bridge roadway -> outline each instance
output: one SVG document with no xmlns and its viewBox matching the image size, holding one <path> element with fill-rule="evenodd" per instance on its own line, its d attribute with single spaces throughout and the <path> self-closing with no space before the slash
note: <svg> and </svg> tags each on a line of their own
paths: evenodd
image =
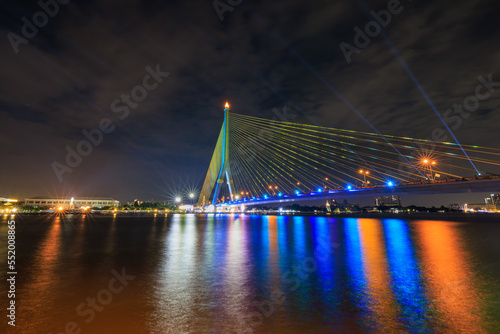
<svg viewBox="0 0 500 334">
<path fill-rule="evenodd" d="M 241 200 L 231 203 L 222 204 L 222 206 L 240 205 L 243 204 L 246 206 L 283 203 L 292 204 L 295 202 L 305 201 L 335 199 L 339 200 L 363 197 L 372 197 L 392 195 L 416 195 L 437 194 L 460 193 L 470 193 L 485 192 L 496 193 L 500 192 L 500 178 L 488 179 L 468 180 L 464 181 L 458 180 L 446 182 L 424 183 L 397 185 L 392 187 L 386 186 L 378 186 L 367 188 L 357 188 L 349 190 L 333 190 L 320 192 L 304 193 L 296 195 L 287 195 L 252 200 L 241 201 Z"/>
</svg>

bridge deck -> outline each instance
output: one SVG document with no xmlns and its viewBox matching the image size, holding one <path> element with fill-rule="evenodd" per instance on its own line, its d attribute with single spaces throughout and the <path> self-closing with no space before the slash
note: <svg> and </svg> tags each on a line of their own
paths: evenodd
<svg viewBox="0 0 500 334">
<path fill-rule="evenodd" d="M 348 190 L 316 192 L 294 195 L 286 195 L 279 197 L 270 197 L 266 199 L 259 199 L 233 202 L 225 205 L 239 205 L 243 204 L 247 206 L 268 204 L 281 203 L 287 203 L 316 200 L 339 199 L 362 197 L 371 197 L 393 195 L 412 195 L 440 194 L 455 193 L 500 192 L 500 177 L 493 179 L 487 179 L 430 183 L 403 185 L 399 185 L 392 187 L 379 186 L 370 188 L 361 188 Z"/>
</svg>

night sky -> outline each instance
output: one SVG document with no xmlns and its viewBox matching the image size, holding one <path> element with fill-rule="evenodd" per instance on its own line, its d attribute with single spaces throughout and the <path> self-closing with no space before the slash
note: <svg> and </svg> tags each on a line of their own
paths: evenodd
<svg viewBox="0 0 500 334">
<path fill-rule="evenodd" d="M 65 196 L 110 196 L 122 201 L 137 199 L 167 201 L 177 194 L 199 189 L 204 179 L 223 119 L 223 104 L 229 100 L 232 112 L 272 119 L 286 107 L 289 121 L 372 132 L 368 124 L 339 98 L 338 92 L 380 133 L 431 139 L 433 129 L 444 126 L 402 64 L 406 64 L 441 114 L 475 93 L 479 76 L 500 82 L 500 3 L 494 0 L 456 1 L 403 0 L 382 33 L 372 37 L 367 46 L 352 54 L 349 64 L 340 47 L 342 42 L 354 45 L 355 27 L 363 29 L 371 19 L 366 12 L 387 10 L 389 1 L 249 1 L 220 1 L 228 10 L 218 14 L 211 0 L 197 1 L 74 1 L 59 6 L 31 38 L 23 37 L 23 16 L 31 23 L 41 8 L 37 1 L 2 1 L 0 15 L 0 73 L 1 77 L 0 102 L 0 197 L 24 198 L 38 195 Z M 468 118 L 453 112 L 447 115 L 456 118 L 448 123 L 461 143 L 499 148 L 500 88 L 500 83 Z M 85 137 L 82 131 L 97 129 L 104 118 L 111 118 L 113 130 L 103 135 L 102 142 L 74 168 L 59 179 L 53 169 L 54 162 L 65 163 L 66 147 L 75 148 Z M 126 114 L 115 110 L 125 103 L 111 104 L 143 82 L 144 77 L 157 69 L 162 72 L 158 84 L 150 77 L 148 95 Z M 442 200 L 443 204 L 461 201 L 461 195 Z M 482 193 L 466 198 L 480 203 Z"/>
</svg>

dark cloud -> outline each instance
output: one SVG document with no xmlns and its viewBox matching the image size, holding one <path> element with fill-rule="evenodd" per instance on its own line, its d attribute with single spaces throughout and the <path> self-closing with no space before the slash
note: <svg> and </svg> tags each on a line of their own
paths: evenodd
<svg viewBox="0 0 500 334">
<path fill-rule="evenodd" d="M 58 14 L 15 54 L 7 37 L 8 32 L 20 33 L 22 16 L 30 18 L 39 8 L 35 1 L 2 1 L 0 52 L 2 56 L 0 101 L 1 133 L 0 195 L 24 197 L 47 193 L 103 194 L 126 200 L 137 198 L 168 199 L 171 193 L 187 186 L 194 188 L 203 181 L 222 121 L 222 102 L 231 100 L 234 112 L 272 118 L 272 109 L 286 106 L 299 117 L 296 121 L 364 131 L 372 131 L 324 82 L 335 88 L 381 133 L 429 138 L 434 128 L 443 126 L 383 38 L 379 35 L 348 64 L 338 45 L 343 42 L 353 43 L 355 26 L 363 27 L 369 20 L 358 2 L 305 1 L 245 1 L 220 21 L 210 1 L 74 1 L 60 7 Z M 475 92 L 478 76 L 491 74 L 500 82 L 499 4 L 495 1 L 402 1 L 403 11 L 393 17 L 386 29 L 388 37 L 441 113 Z M 498 131 L 500 88 L 454 132 L 462 143 L 500 148 Z M 105 136 L 102 144 L 60 183 L 52 170 L 51 162 L 64 160 L 66 144 L 73 147 L 83 138 L 81 131 L 96 128 L 103 116 L 115 120 L 116 130 Z M 111 102 L 142 82 L 147 67 L 158 65 L 171 75 L 121 122 L 111 110 Z M 378 11 L 387 7 L 387 1 L 367 1 L 365 6 Z"/>
</svg>

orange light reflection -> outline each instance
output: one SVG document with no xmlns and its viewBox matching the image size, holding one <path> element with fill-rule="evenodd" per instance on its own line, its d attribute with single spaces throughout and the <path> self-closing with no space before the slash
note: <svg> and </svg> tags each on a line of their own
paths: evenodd
<svg viewBox="0 0 500 334">
<path fill-rule="evenodd" d="M 373 219 L 359 219 L 359 225 L 361 249 L 365 277 L 367 282 L 367 293 L 370 301 L 368 306 L 373 313 L 372 321 L 375 322 L 375 327 L 380 328 L 381 332 L 388 333 L 401 333 L 405 330 L 398 320 L 400 310 L 394 294 L 391 288 L 390 276 L 381 221 Z"/>
<path fill-rule="evenodd" d="M 423 221 L 416 223 L 419 243 L 421 250 L 422 264 L 426 273 L 425 277 L 428 288 L 429 298 L 434 304 L 444 324 L 453 332 L 482 333 L 479 305 L 480 295 L 475 286 L 471 268 L 467 260 L 469 256 L 465 250 L 454 223 L 438 221 L 433 222 Z"/>
</svg>

